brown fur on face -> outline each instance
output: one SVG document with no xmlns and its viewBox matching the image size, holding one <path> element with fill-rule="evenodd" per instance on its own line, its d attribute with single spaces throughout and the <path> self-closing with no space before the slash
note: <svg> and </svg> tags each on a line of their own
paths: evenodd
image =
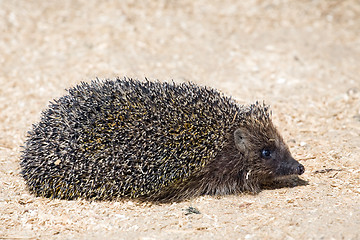
<svg viewBox="0 0 360 240">
<path fill-rule="evenodd" d="M 304 167 L 292 157 L 288 147 L 279 133 L 271 121 L 268 112 L 259 113 L 255 112 L 247 116 L 240 126 L 234 128 L 227 137 L 227 142 L 221 152 L 217 155 L 216 159 L 207 165 L 200 171 L 189 178 L 163 192 L 154 198 L 162 201 L 177 200 L 206 194 L 213 195 L 222 195 L 238 193 L 246 191 L 256 193 L 260 191 L 260 185 L 276 178 L 289 175 L 301 175 L 304 171 Z M 269 151 L 271 156 L 263 156 L 263 150 Z"/>
</svg>

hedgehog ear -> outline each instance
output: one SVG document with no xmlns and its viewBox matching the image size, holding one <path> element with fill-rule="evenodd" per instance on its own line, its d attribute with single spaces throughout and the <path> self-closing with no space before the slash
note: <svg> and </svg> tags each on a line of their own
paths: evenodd
<svg viewBox="0 0 360 240">
<path fill-rule="evenodd" d="M 247 140 L 244 133 L 243 133 L 242 129 L 239 128 L 234 131 L 234 142 L 236 147 L 239 151 L 244 153 L 246 150 L 246 144 Z"/>
</svg>

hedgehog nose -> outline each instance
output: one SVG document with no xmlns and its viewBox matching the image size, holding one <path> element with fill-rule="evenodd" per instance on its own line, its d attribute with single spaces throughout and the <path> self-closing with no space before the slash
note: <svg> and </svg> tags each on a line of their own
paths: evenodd
<svg viewBox="0 0 360 240">
<path fill-rule="evenodd" d="M 297 171 L 299 175 L 303 174 L 305 171 L 305 169 L 303 165 L 301 164 L 297 167 Z"/>
</svg>

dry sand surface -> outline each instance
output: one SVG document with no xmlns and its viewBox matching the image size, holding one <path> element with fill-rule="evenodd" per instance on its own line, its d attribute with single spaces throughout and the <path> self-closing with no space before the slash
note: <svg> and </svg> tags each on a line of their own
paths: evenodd
<svg viewBox="0 0 360 240">
<path fill-rule="evenodd" d="M 38 1 L 32 0 L 22 1 L 2 0 L 0 6 L 0 239 L 360 239 L 360 2 L 356 0 L 226 0 L 206 1 L 202 0 L 116 1 Z M 95 78 L 113 78 L 124 75 L 140 79 L 147 78 L 179 82 L 192 81 L 198 84 L 210 86 L 236 98 L 241 103 L 250 103 L 262 99 L 272 106 L 274 122 L 279 128 L 294 155 L 306 168 L 306 173 L 300 177 L 309 184 L 267 189 L 256 195 L 246 194 L 220 197 L 206 196 L 179 203 L 158 205 L 133 201 L 103 202 L 52 200 L 35 197 L 29 193 L 21 176 L 19 164 L 20 148 L 32 123 L 39 121 L 41 111 L 47 107 L 49 101 L 66 93 L 64 89 Z M 197 209 L 202 214 L 185 214 L 189 205 Z"/>
</svg>

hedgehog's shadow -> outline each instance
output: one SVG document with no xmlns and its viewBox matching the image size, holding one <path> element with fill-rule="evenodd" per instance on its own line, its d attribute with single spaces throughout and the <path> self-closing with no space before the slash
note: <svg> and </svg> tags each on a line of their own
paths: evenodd
<svg viewBox="0 0 360 240">
<path fill-rule="evenodd" d="M 291 177 L 276 179 L 262 184 L 261 187 L 264 190 L 271 190 L 285 188 L 292 188 L 300 186 L 304 186 L 309 185 L 309 182 L 302 179 L 297 176 L 289 176 Z"/>
</svg>

